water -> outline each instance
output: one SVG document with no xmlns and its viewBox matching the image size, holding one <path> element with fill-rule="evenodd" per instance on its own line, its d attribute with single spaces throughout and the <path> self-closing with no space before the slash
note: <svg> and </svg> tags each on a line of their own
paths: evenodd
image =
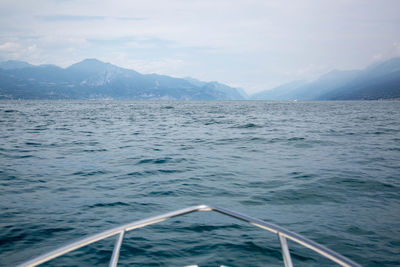
<svg viewBox="0 0 400 267">
<path fill-rule="evenodd" d="M 286 227 L 326 246 L 366 266 L 400 265 L 400 102 L 274 102 L 252 101 L 195 102 L 33 101 L 1 101 L 0 109 L 0 266 L 11 266 L 79 238 L 126 223 L 192 205 L 213 204 L 238 211 Z M 195 213 L 128 233 L 122 247 L 120 261 L 121 266 L 182 266 L 192 264 L 203 266 L 265 266 L 282 266 L 278 239 L 272 234 L 221 215 L 210 213 Z M 51 261 L 47 266 L 106 266 L 111 255 L 114 237 Z M 295 264 L 301 266 L 331 264 L 314 253 L 289 242 Z"/>
</svg>

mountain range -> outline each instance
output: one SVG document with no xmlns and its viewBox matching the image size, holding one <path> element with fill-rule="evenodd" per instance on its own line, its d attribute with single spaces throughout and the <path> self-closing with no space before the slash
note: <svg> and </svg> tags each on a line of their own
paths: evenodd
<svg viewBox="0 0 400 267">
<path fill-rule="evenodd" d="M 129 99 L 148 100 L 161 99 L 192 100 L 242 100 L 246 99 L 257 100 L 365 100 L 388 99 L 400 99 L 400 57 L 381 62 L 376 63 L 361 70 L 353 70 L 345 71 L 335 70 L 328 73 L 311 82 L 303 81 L 294 81 L 249 96 L 241 88 L 234 88 L 218 82 L 206 82 L 191 78 L 176 78 L 164 75 L 154 74 L 142 74 L 133 70 L 123 68 L 94 59 L 86 59 L 63 69 L 54 65 L 33 65 L 26 62 L 13 60 L 0 62 L 0 99 Z"/>
<path fill-rule="evenodd" d="M 355 70 L 343 71 L 335 70 L 328 73 L 311 82 L 301 81 L 296 81 L 281 85 L 275 88 L 257 93 L 251 96 L 251 99 L 260 100 L 366 100 L 389 99 L 400 99 L 400 56 L 386 61 L 373 64 L 362 70 Z"/>
<path fill-rule="evenodd" d="M 239 100 L 248 97 L 241 90 L 216 82 L 204 82 L 189 78 L 174 78 L 169 76 L 154 74 L 141 74 L 133 70 L 123 68 L 94 59 L 87 59 L 65 68 L 61 68 L 54 65 L 42 65 L 36 66 L 20 61 L 8 61 L 0 63 L 0 99 L 137 99 L 141 100 L 164 99 L 193 100 Z"/>
</svg>

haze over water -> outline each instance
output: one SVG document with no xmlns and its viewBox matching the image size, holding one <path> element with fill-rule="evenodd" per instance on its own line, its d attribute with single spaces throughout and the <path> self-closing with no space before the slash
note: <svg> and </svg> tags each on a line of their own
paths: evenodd
<svg viewBox="0 0 400 267">
<path fill-rule="evenodd" d="M 365 266 L 399 266 L 400 226 L 400 102 L 339 102 L 187 101 L 0 101 L 0 266 L 11 266 L 89 234 L 93 234 L 129 222 L 196 204 L 213 204 L 238 211 L 288 228 L 328 247 Z M 275 235 L 220 215 L 200 212 L 128 233 L 122 247 L 120 259 L 120 266 L 180 266 L 195 264 L 202 266 L 251 266 L 282 266 L 279 244 Z M 52 261 L 47 266 L 90 266 L 108 263 L 114 242 L 113 238 Z M 331 264 L 313 253 L 289 242 L 295 265 L 303 266 Z"/>
</svg>

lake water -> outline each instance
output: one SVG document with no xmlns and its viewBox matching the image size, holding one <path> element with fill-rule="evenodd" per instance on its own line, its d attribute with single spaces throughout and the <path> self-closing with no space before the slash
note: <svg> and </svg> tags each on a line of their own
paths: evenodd
<svg viewBox="0 0 400 267">
<path fill-rule="evenodd" d="M 214 204 L 280 225 L 322 244 L 366 266 L 400 265 L 400 102 L 290 102 L 234 101 L 186 102 L 150 101 L 0 101 L 0 266 L 11 266 L 87 235 L 96 233 L 125 223 L 193 205 Z M 203 266 L 266 266 L 283 266 L 279 245 L 276 235 L 218 214 L 202 212 L 188 215 L 127 233 L 121 251 L 120 266 L 182 266 L 192 264 Z M 107 266 L 115 239 L 110 238 L 51 261 L 44 266 Z M 331 263 L 308 250 L 289 242 L 294 264 L 300 266 L 324 266 Z"/>
</svg>

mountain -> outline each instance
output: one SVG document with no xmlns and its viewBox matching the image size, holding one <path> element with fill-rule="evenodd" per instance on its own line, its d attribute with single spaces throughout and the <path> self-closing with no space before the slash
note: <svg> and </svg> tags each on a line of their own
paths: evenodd
<svg viewBox="0 0 400 267">
<path fill-rule="evenodd" d="M 243 98 L 237 89 L 216 82 L 208 83 L 199 81 L 199 86 L 185 79 L 155 74 L 141 74 L 133 70 L 123 68 L 94 59 L 86 59 L 64 69 L 53 65 L 45 65 L 35 66 L 25 62 L 6 62 L 0 63 L 0 99 L 100 99 L 104 98 L 123 99 L 169 99 L 192 100 L 226 100 Z"/>
<path fill-rule="evenodd" d="M 311 82 L 302 82 L 297 81 L 282 85 L 281 86 L 252 95 L 250 99 L 277 100 L 360 100 L 389 99 L 400 98 L 400 58 L 394 58 L 387 61 L 376 63 L 362 70 L 355 70 L 343 71 L 335 70 L 328 73 Z"/>
<path fill-rule="evenodd" d="M 358 72 L 356 77 L 344 85 L 336 88 L 335 89 L 320 96 L 319 99 L 324 100 L 354 100 L 363 99 L 367 100 L 400 98 L 400 58 L 394 58 L 384 62 L 374 64 Z"/>
<path fill-rule="evenodd" d="M 0 68 L 5 69 L 16 69 L 32 67 L 34 66 L 26 62 L 14 60 L 7 60 L 9 61 L 1 62 L 0 63 Z"/>
<path fill-rule="evenodd" d="M 287 83 L 274 88 L 270 90 L 267 90 L 251 95 L 250 99 L 255 100 L 287 100 L 293 98 L 293 97 L 292 92 L 299 87 L 305 84 L 307 82 L 303 81 L 292 81 L 294 82 Z"/>
<path fill-rule="evenodd" d="M 236 87 L 238 88 L 235 88 L 241 96 L 245 99 L 249 99 L 250 97 L 243 88 L 242 88 Z"/>
<path fill-rule="evenodd" d="M 204 82 L 190 77 L 186 77 L 185 80 L 196 86 L 206 89 L 216 90 L 226 95 L 226 99 L 229 100 L 241 100 L 246 99 L 249 97 L 247 95 L 242 89 L 238 88 L 233 88 L 228 86 L 224 84 L 219 83 L 215 81 L 209 82 Z"/>
</svg>

